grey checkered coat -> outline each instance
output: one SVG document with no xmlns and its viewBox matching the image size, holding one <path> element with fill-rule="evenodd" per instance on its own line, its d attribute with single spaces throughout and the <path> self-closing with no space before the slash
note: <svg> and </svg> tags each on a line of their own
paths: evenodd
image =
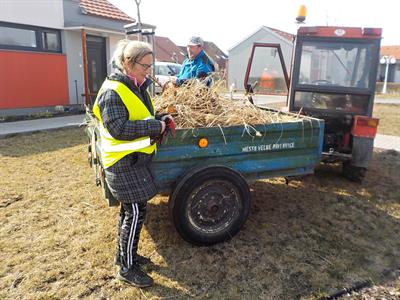
<svg viewBox="0 0 400 300">
<path fill-rule="evenodd" d="M 106 180 L 114 197 L 120 201 L 126 203 L 145 202 L 151 199 L 157 192 L 153 173 L 151 169 L 151 163 L 153 155 L 135 152 L 124 157 L 112 166 L 105 170 Z M 161 124 L 157 116 L 155 120 L 128 121 L 129 116 L 126 108 L 118 94 L 112 90 L 108 90 L 99 97 L 98 103 L 103 121 L 105 127 L 114 138 L 120 140 L 132 140 L 144 136 L 156 137 L 160 134 L 161 128 Z M 139 89 L 127 76 L 120 72 L 116 72 L 108 77 L 111 80 L 116 80 L 121 82 L 133 91 L 143 102 L 153 115 L 155 110 L 151 107 L 149 95 L 146 90 L 151 81 L 147 80 Z"/>
</svg>

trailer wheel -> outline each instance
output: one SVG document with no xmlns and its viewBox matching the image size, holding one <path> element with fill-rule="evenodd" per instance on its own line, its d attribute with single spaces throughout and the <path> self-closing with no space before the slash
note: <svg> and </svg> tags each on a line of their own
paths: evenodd
<svg viewBox="0 0 400 300">
<path fill-rule="evenodd" d="M 345 161 L 347 162 L 343 162 L 342 170 L 343 176 L 351 181 L 361 183 L 364 179 L 366 175 L 366 168 L 360 167 L 358 167 L 351 165 L 351 162 Z"/>
<path fill-rule="evenodd" d="M 173 193 L 171 194 L 169 204 L 170 215 L 178 232 L 184 240 L 196 245 L 212 245 L 229 239 L 236 235 L 248 217 L 250 206 L 250 192 L 246 181 L 239 173 L 229 168 L 222 166 L 213 166 L 211 167 L 205 167 L 190 172 L 180 180 Z"/>
</svg>

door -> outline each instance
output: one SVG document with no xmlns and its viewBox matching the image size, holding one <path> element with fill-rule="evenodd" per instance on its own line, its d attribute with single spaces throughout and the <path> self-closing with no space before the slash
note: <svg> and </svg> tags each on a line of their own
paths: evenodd
<svg viewBox="0 0 400 300">
<path fill-rule="evenodd" d="M 91 103 L 93 104 L 97 94 L 103 82 L 107 75 L 106 47 L 105 42 L 105 38 L 96 36 L 87 35 L 87 47 L 88 69 L 88 75 L 90 95 Z"/>
<path fill-rule="evenodd" d="M 286 102 L 288 93 L 289 80 L 285 66 L 281 49 L 279 44 L 274 44 L 254 43 L 249 60 L 244 82 L 245 90 L 252 96 L 250 101 L 259 106 L 267 106 L 272 103 L 282 103 Z"/>
</svg>

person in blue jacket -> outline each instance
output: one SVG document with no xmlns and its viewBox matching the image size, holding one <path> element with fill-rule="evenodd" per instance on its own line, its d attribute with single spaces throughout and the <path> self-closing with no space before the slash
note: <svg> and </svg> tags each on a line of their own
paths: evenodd
<svg viewBox="0 0 400 300">
<path fill-rule="evenodd" d="M 198 79 L 203 80 L 211 73 L 215 71 L 214 62 L 207 55 L 203 49 L 204 45 L 204 41 L 200 37 L 192 36 L 187 45 L 188 58 L 183 62 L 181 71 L 177 76 L 176 85 L 179 86 L 191 79 L 197 78 Z M 211 79 L 206 79 L 204 83 L 208 86 L 212 85 L 211 84 Z"/>
</svg>

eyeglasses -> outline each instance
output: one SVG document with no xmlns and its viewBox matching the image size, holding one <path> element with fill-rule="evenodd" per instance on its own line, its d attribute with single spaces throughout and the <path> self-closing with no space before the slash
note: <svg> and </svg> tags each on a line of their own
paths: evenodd
<svg viewBox="0 0 400 300">
<path fill-rule="evenodd" d="M 136 61 L 134 62 L 140 65 L 145 69 L 143 70 L 146 70 L 152 67 L 152 64 L 143 64 Z"/>
</svg>

